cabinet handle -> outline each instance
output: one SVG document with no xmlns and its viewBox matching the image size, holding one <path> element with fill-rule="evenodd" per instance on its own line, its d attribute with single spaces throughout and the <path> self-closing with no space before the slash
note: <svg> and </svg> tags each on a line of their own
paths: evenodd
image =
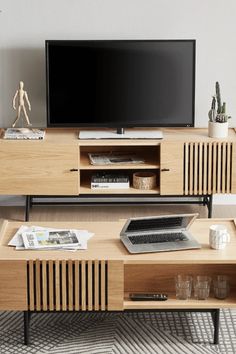
<svg viewBox="0 0 236 354">
<path fill-rule="evenodd" d="M 72 172 L 78 171 L 78 169 L 74 168 L 70 169 L 71 173 Z"/>
<path fill-rule="evenodd" d="M 163 172 L 167 172 L 171 170 L 170 169 L 164 168 L 160 170 Z"/>
</svg>

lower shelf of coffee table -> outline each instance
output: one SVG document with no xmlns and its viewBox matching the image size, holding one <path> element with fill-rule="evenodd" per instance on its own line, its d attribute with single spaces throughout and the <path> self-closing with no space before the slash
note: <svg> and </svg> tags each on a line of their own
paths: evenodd
<svg viewBox="0 0 236 354">
<path fill-rule="evenodd" d="M 168 300 L 164 301 L 133 301 L 129 299 L 129 294 L 125 294 L 124 303 L 124 309 L 127 310 L 158 309 L 162 310 L 163 309 L 193 309 L 228 308 L 236 308 L 236 295 L 235 293 L 223 300 L 220 300 L 210 296 L 207 300 L 195 300 L 193 297 L 188 300 L 178 300 L 175 298 L 175 294 L 168 294 Z"/>
</svg>

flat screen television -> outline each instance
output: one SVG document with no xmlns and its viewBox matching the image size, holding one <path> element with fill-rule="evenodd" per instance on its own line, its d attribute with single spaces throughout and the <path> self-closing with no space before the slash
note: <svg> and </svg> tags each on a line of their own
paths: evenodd
<svg viewBox="0 0 236 354">
<path fill-rule="evenodd" d="M 46 40 L 46 71 L 47 93 L 47 126 L 68 127 L 74 126 L 83 127 L 175 127 L 194 126 L 195 67 L 195 40 L 62 40 Z"/>
</svg>

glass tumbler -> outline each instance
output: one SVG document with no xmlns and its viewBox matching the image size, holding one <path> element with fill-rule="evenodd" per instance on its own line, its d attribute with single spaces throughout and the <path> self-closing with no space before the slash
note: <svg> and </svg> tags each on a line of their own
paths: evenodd
<svg viewBox="0 0 236 354">
<path fill-rule="evenodd" d="M 227 276 L 223 275 L 219 275 L 215 278 L 213 282 L 214 290 L 214 294 L 216 298 L 221 299 L 226 299 L 229 294 L 230 287 L 229 286 L 229 280 Z"/>
<path fill-rule="evenodd" d="M 177 275 L 175 278 L 176 297 L 179 300 L 186 300 L 190 298 L 191 297 L 192 285 L 192 277 L 187 275 Z"/>
<path fill-rule="evenodd" d="M 207 276 L 203 276 L 199 275 L 194 279 L 194 295 L 195 299 L 200 300 L 205 300 L 209 297 L 210 291 L 211 278 Z"/>
</svg>

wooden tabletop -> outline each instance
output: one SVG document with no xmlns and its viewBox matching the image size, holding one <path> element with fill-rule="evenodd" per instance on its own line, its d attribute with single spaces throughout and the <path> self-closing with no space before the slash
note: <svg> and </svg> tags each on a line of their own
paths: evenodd
<svg viewBox="0 0 236 354">
<path fill-rule="evenodd" d="M 134 128 L 137 130 L 161 130 L 163 133 L 163 139 L 120 139 L 116 140 L 112 139 L 88 140 L 79 140 L 79 131 L 85 129 L 81 128 L 47 128 L 46 131 L 45 139 L 41 140 L 33 140 L 34 144 L 42 145 L 50 143 L 62 145 L 89 146 L 98 145 L 104 146 L 131 145 L 135 146 L 137 145 L 152 146 L 158 145 L 162 142 L 220 142 L 218 141 L 227 142 L 236 142 L 235 128 L 229 128 L 228 137 L 223 139 L 217 139 L 208 137 L 208 130 L 205 128 L 151 128 Z M 0 129 L 0 144 L 15 144 L 16 140 L 3 140 L 3 129 Z M 22 140 L 17 140 L 17 145 L 18 144 L 30 143 L 30 141 Z M 128 128 L 125 130 L 129 131 L 131 129 Z M 93 130 L 95 128 L 89 128 Z"/>
<path fill-rule="evenodd" d="M 88 260 L 92 259 L 107 260 L 122 260 L 128 264 L 145 264 L 154 263 L 158 264 L 169 263 L 177 264 L 220 263 L 229 263 L 236 264 L 236 219 L 197 219 L 192 225 L 190 230 L 193 235 L 202 245 L 202 249 L 179 251 L 142 254 L 133 255 L 129 253 L 120 241 L 119 236 L 121 230 L 124 224 L 124 220 L 116 222 L 29 222 L 25 223 L 12 221 L 3 221 L 0 233 L 0 260 L 21 260 L 42 259 L 51 260 L 59 259 L 63 260 L 74 259 Z M 57 228 L 85 229 L 96 234 L 88 241 L 88 249 L 73 252 L 69 251 L 54 250 L 46 251 L 21 251 L 7 245 L 9 241 L 22 224 L 27 225 L 34 225 Z M 223 250 L 214 250 L 210 248 L 208 240 L 209 227 L 215 223 L 222 224 L 226 226 L 231 236 L 231 243 Z"/>
</svg>

